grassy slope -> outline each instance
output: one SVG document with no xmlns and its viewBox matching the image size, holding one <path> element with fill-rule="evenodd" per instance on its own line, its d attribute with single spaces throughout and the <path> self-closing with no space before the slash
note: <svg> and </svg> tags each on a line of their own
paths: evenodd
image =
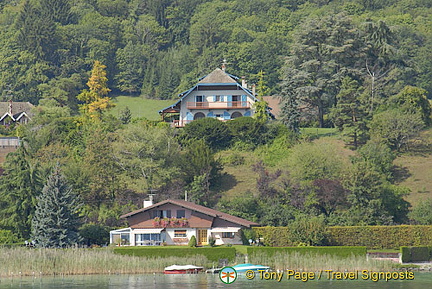
<svg viewBox="0 0 432 289">
<path fill-rule="evenodd" d="M 132 118 L 144 117 L 150 120 L 160 120 L 160 116 L 158 113 L 159 110 L 168 106 L 175 103 L 175 100 L 164 100 L 148 99 L 141 97 L 137 97 L 119 96 L 113 99 L 113 100 L 116 105 L 111 111 L 112 114 L 117 117 L 120 111 L 124 109 L 127 106 L 131 110 Z"/>
<path fill-rule="evenodd" d="M 406 199 L 414 206 L 423 200 L 432 197 L 432 129 L 428 129 L 422 133 L 422 140 L 420 144 L 414 148 L 415 152 L 413 153 L 406 153 L 399 156 L 394 162 L 399 171 L 396 176 L 397 183 L 410 189 L 411 193 Z"/>
<path fill-rule="evenodd" d="M 397 183 L 411 189 L 411 193 L 406 199 L 415 206 L 419 201 L 432 196 L 432 128 L 422 133 L 424 140 L 420 149 L 411 154 L 403 154 L 396 159 L 395 163 L 399 168 L 400 173 L 397 174 Z M 226 173 L 221 189 L 225 196 L 230 196 L 243 193 L 249 190 L 255 193 L 256 175 L 250 166 L 259 159 L 252 153 L 243 152 L 244 156 L 247 161 L 243 165 L 235 166 L 230 166 L 226 165 L 223 172 Z M 113 115 L 117 116 L 119 112 L 127 106 L 130 108 L 133 117 L 145 117 L 150 120 L 156 120 L 160 119 L 158 112 L 161 109 L 174 103 L 174 100 L 161 100 L 147 99 L 140 97 L 132 97 L 120 96 L 114 99 L 116 106 L 112 111 Z M 354 153 L 345 147 L 343 142 L 337 138 L 337 132 L 333 129 L 324 129 L 308 128 L 301 130 L 303 134 L 314 138 L 319 137 L 318 142 L 329 142 L 336 146 L 338 151 L 345 157 Z"/>
</svg>

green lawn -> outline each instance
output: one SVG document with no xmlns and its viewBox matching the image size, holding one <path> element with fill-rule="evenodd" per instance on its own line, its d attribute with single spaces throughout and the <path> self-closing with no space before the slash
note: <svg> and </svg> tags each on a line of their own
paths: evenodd
<svg viewBox="0 0 432 289">
<path fill-rule="evenodd" d="M 120 111 L 124 109 L 125 107 L 129 107 L 133 118 L 144 117 L 150 120 L 160 120 L 161 117 L 158 113 L 159 110 L 168 106 L 175 103 L 175 100 L 167 100 L 147 99 L 139 96 L 135 97 L 125 96 L 119 96 L 112 99 L 116 106 L 110 111 L 114 116 L 118 116 Z"/>
</svg>

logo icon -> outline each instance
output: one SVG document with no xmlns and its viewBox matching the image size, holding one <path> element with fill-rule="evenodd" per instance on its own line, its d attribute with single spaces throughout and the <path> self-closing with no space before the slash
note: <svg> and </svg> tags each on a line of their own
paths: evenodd
<svg viewBox="0 0 432 289">
<path fill-rule="evenodd" d="M 237 278 L 237 273 L 235 269 L 231 267 L 224 267 L 219 273 L 219 277 L 222 282 L 226 284 L 230 284 L 234 282 Z"/>
</svg>

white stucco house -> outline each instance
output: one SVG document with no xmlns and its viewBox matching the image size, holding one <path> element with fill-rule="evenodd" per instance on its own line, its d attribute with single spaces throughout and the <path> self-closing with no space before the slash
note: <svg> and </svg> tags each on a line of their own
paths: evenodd
<svg viewBox="0 0 432 289">
<path fill-rule="evenodd" d="M 174 127 L 183 127 L 187 124 L 195 120 L 206 117 L 211 117 L 216 118 L 222 121 L 228 121 L 235 118 L 243 116 L 252 116 L 254 113 L 253 104 L 258 101 L 253 92 L 247 88 L 246 82 L 238 83 L 239 78 L 230 74 L 226 73 L 223 69 L 217 68 L 205 77 L 201 78 L 197 84 L 188 90 L 178 95 L 181 98 L 174 104 L 159 111 L 162 118 L 171 122 Z"/>
<path fill-rule="evenodd" d="M 155 246 L 164 244 L 171 245 L 187 245 L 191 237 L 195 236 L 199 246 L 208 244 L 211 237 L 215 240 L 215 245 L 234 244 L 242 244 L 241 233 L 241 229 L 255 226 L 259 226 L 259 224 L 187 201 L 181 200 L 166 200 L 155 204 L 147 203 L 144 208 L 126 214 L 120 217 L 126 218 L 129 224 L 128 228 L 114 230 L 110 232 L 110 243 L 118 245 L 143 246 Z"/>
</svg>

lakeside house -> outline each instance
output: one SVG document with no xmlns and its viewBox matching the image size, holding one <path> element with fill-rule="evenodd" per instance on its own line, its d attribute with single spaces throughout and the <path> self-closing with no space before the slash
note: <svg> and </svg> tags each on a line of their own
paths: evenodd
<svg viewBox="0 0 432 289">
<path fill-rule="evenodd" d="M 31 118 L 31 111 L 34 106 L 28 102 L 13 102 L 12 100 L 8 102 L 0 102 L 0 125 L 8 126 L 17 123 L 22 124 L 26 124 Z"/>
<path fill-rule="evenodd" d="M 243 79 L 241 84 L 238 83 L 239 78 L 230 74 L 226 73 L 224 67 L 222 69 L 218 68 L 214 70 L 206 76 L 201 78 L 197 84 L 188 90 L 178 95 L 180 98 L 176 103 L 161 110 L 159 112 L 163 120 L 168 121 L 175 127 L 182 127 L 191 122 L 200 118 L 211 117 L 224 121 L 228 121 L 243 116 L 252 116 L 254 112 L 253 104 L 258 101 L 253 92 L 247 88 L 247 82 Z"/>
<path fill-rule="evenodd" d="M 121 216 L 121 218 L 127 218 L 130 227 L 111 231 L 110 234 L 110 244 L 137 246 L 162 245 L 162 244 L 173 245 L 187 245 L 191 237 L 196 236 L 198 246 L 207 245 L 210 237 L 215 239 L 215 245 L 234 244 L 242 244 L 241 235 L 241 229 L 255 226 L 259 226 L 259 224 L 187 201 L 181 200 L 166 200 L 152 205 L 152 201 L 144 201 L 144 208 L 137 210 Z"/>
</svg>

